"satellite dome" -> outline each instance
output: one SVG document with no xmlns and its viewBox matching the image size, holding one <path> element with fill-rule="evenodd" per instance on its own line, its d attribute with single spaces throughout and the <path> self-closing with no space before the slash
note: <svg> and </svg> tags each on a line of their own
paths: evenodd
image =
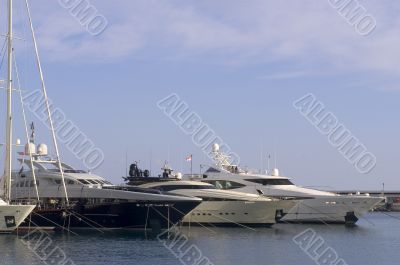
<svg viewBox="0 0 400 265">
<path fill-rule="evenodd" d="M 272 176 L 276 176 L 277 178 L 279 175 L 279 171 L 276 167 L 274 170 L 273 168 L 272 175 Z"/>
<path fill-rule="evenodd" d="M 215 143 L 214 143 L 212 147 L 212 151 L 215 152 L 219 152 L 220 148 L 219 144 Z"/>
<path fill-rule="evenodd" d="M 28 155 L 32 155 L 36 153 L 36 147 L 34 143 L 27 143 L 25 146 L 25 154 Z"/>
<path fill-rule="evenodd" d="M 42 156 L 44 156 L 48 155 L 48 148 L 46 144 L 40 144 L 38 147 L 38 154 Z"/>
</svg>

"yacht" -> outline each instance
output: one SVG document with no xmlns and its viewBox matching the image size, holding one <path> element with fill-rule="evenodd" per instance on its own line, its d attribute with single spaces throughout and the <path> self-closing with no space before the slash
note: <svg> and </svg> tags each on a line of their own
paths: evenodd
<svg viewBox="0 0 400 265">
<path fill-rule="evenodd" d="M 131 185 L 138 187 L 154 189 L 166 192 L 172 192 L 176 194 L 201 198 L 204 201 L 183 219 L 183 224 L 222 226 L 237 226 L 241 227 L 270 226 L 274 223 L 298 203 L 294 200 L 280 200 L 254 194 L 216 189 L 213 185 L 196 181 L 188 181 L 182 180 L 182 175 L 178 172 L 175 176 L 169 167 L 165 166 L 163 174 L 158 178 L 149 176 L 148 171 L 142 175 L 136 164 L 132 164 L 130 172 L 130 177 L 124 179 Z"/>
<path fill-rule="evenodd" d="M 8 233 L 14 231 L 32 211 L 35 207 L 35 205 L 20 205 L 11 203 L 10 189 L 12 181 L 12 172 L 13 132 L 13 127 L 12 120 L 13 122 L 12 103 L 12 93 L 14 89 L 12 79 L 13 81 L 13 21 L 12 17 L 13 9 L 13 0 L 8 0 L 8 23 L 7 46 L 8 64 L 7 73 L 6 102 L 6 142 L 5 146 L 6 152 L 5 159 L 4 174 L 0 182 L 0 233 Z"/>
<path fill-rule="evenodd" d="M 0 233 L 10 233 L 12 232 L 19 227 L 22 222 L 26 219 L 35 207 L 35 205 L 17 205 L 8 203 L 1 199 L 0 200 Z"/>
<path fill-rule="evenodd" d="M 270 197 L 282 198 L 287 197 L 293 197 L 301 199 L 300 203 L 289 211 L 281 220 L 281 222 L 308 223 L 341 223 L 353 225 L 369 211 L 370 211 L 385 198 L 378 197 L 372 197 L 367 194 L 356 194 L 340 195 L 335 193 L 297 186 L 287 177 L 280 176 L 278 170 L 274 169 L 271 175 L 258 174 L 243 170 L 239 166 L 230 164 L 229 157 L 220 152 L 219 147 L 216 143 L 213 147 L 212 153 L 216 164 L 200 175 L 184 175 L 187 179 L 199 181 L 211 184 L 220 189 L 225 190 L 233 190 L 242 192 L 258 194 Z"/>
<path fill-rule="evenodd" d="M 23 166 L 20 171 L 13 171 L 12 200 L 18 203 L 36 200 L 38 207 L 33 211 L 31 216 L 23 225 L 24 227 L 37 226 L 48 229 L 61 230 L 90 229 L 100 230 L 115 229 L 167 229 L 178 223 L 191 211 L 201 203 L 201 199 L 197 198 L 172 194 L 152 189 L 114 185 L 105 179 L 95 174 L 82 170 L 78 170 L 67 164 L 62 163 L 62 170 L 67 193 L 64 192 L 61 171 L 58 167 L 58 162 L 48 156 L 45 145 L 41 144 L 41 154 L 32 154 L 33 160 L 26 157 L 19 159 Z M 34 150 L 34 146 L 31 142 L 30 150 Z"/>
</svg>

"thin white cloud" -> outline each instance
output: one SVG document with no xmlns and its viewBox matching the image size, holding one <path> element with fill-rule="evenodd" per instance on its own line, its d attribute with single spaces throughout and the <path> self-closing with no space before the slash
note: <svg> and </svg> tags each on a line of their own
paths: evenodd
<svg viewBox="0 0 400 265">
<path fill-rule="evenodd" d="M 298 78 L 310 76 L 314 74 L 313 72 L 307 71 L 293 71 L 287 72 L 283 71 L 283 72 L 276 73 L 265 75 L 260 77 L 260 79 L 275 80 L 284 80 Z"/>
<path fill-rule="evenodd" d="M 399 73 L 400 49 L 400 35 L 398 31 L 400 23 L 393 10 L 400 8 L 400 3 L 392 2 L 390 6 L 380 2 L 365 3 L 369 12 L 375 16 L 378 24 L 374 33 L 366 37 L 361 36 L 330 6 L 328 1 L 314 1 L 310 0 L 298 1 L 287 0 L 277 1 L 268 0 L 240 1 L 183 1 L 175 0 L 167 1 L 158 0 L 138 1 L 140 0 L 107 2 L 91 1 L 109 19 L 109 26 L 102 35 L 93 38 L 70 16 L 68 12 L 50 0 L 45 1 L 53 3 L 43 12 L 36 7 L 41 47 L 52 60 L 110 60 L 130 58 L 134 56 L 150 56 L 155 53 L 157 56 L 176 57 L 182 60 L 186 57 L 197 57 L 220 62 L 246 64 L 273 62 L 300 62 L 305 67 L 317 64 L 329 68 L 347 71 L 381 71 L 395 74 Z"/>
</svg>

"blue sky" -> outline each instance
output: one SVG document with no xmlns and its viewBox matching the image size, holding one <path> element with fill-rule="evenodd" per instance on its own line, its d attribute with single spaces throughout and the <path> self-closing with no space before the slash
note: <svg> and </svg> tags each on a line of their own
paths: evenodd
<svg viewBox="0 0 400 265">
<path fill-rule="evenodd" d="M 117 183 L 125 173 L 125 152 L 131 161 L 138 160 L 143 168 L 151 167 L 156 174 L 166 159 L 177 171 L 189 172 L 189 165 L 184 158 L 192 153 L 196 172 L 200 163 L 211 164 L 208 159 L 176 125 L 157 108 L 156 102 L 172 93 L 178 94 L 240 157 L 242 165 L 251 168 L 266 167 L 266 155 L 276 153 L 278 167 L 283 175 L 292 177 L 298 185 L 342 189 L 380 189 L 384 181 L 387 189 L 400 189 L 397 166 L 400 147 L 400 127 L 398 122 L 400 91 L 399 81 L 400 41 L 398 12 L 400 3 L 393 1 L 359 1 L 377 21 L 376 29 L 369 36 L 360 36 L 327 1 L 269 1 L 265 0 L 245 1 L 164 1 L 158 0 L 136 1 L 89 1 L 108 19 L 108 26 L 102 34 L 94 37 L 56 1 L 40 0 L 31 3 L 34 22 L 49 94 L 52 99 L 105 154 L 105 161 L 95 172 Z M 331 110 L 377 158 L 377 167 L 370 174 L 361 174 L 310 124 L 292 106 L 293 101 L 311 92 Z M 31 43 L 27 41 L 15 44 L 24 87 L 28 90 L 38 88 Z M 18 34 L 29 40 L 20 0 L 16 0 Z M 63 147 L 61 157 L 66 161 L 81 168 L 82 163 Z M 42 141 L 51 142 L 47 132 L 38 124 L 38 133 Z"/>
</svg>

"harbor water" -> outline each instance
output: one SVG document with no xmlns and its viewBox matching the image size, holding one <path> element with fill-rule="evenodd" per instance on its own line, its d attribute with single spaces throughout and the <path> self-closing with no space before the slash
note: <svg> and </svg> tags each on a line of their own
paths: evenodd
<svg viewBox="0 0 400 265">
<path fill-rule="evenodd" d="M 151 265 L 158 264 L 168 265 L 183 264 L 196 264 L 187 252 L 186 258 L 181 255 L 190 249 L 197 261 L 203 260 L 204 264 L 232 265 L 253 264 L 285 265 L 300 264 L 331 264 L 320 255 L 324 253 L 326 259 L 328 251 L 335 256 L 335 260 L 345 262 L 338 264 L 389 265 L 396 264 L 400 258 L 400 240 L 400 213 L 370 213 L 354 227 L 346 227 L 342 225 L 305 225 L 279 224 L 269 228 L 258 228 L 254 229 L 244 228 L 186 227 L 182 228 L 176 238 L 171 235 L 169 240 L 164 236 L 134 232 L 109 232 L 105 233 L 93 232 L 80 232 L 76 235 L 63 233 L 50 233 L 39 240 L 33 233 L 31 237 L 16 235 L 0 235 L 0 265 L 48 264 L 58 264 L 57 256 L 54 251 L 58 251 L 61 255 L 65 255 L 67 264 L 87 265 L 114 264 L 122 265 L 129 264 Z"/>
</svg>

